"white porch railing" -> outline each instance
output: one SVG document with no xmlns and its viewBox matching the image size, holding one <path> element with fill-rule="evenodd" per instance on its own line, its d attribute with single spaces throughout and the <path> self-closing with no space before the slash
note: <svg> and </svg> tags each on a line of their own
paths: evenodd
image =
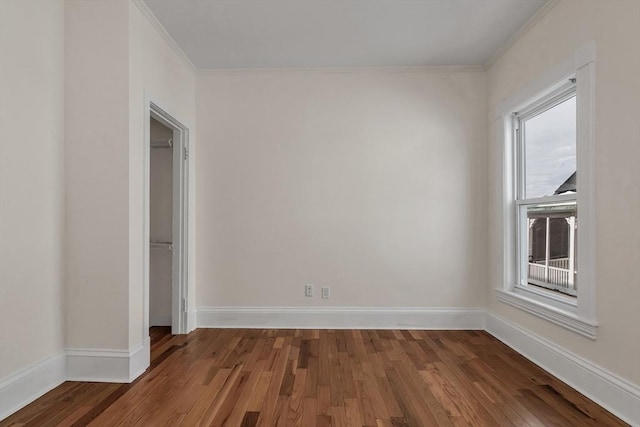
<svg viewBox="0 0 640 427">
<path fill-rule="evenodd" d="M 529 263 L 528 272 L 528 278 L 533 284 L 565 292 L 575 296 L 575 289 L 573 275 L 569 267 L 569 259 L 559 259 L 557 260 L 549 260 L 549 265 L 534 263 Z"/>
<path fill-rule="evenodd" d="M 544 264 L 529 263 L 529 267 L 528 278 L 540 281 L 545 281 L 546 275 L 546 269 Z"/>
<path fill-rule="evenodd" d="M 552 267 L 569 270 L 569 258 L 562 258 L 560 259 L 553 259 L 549 260 L 549 266 Z"/>
</svg>

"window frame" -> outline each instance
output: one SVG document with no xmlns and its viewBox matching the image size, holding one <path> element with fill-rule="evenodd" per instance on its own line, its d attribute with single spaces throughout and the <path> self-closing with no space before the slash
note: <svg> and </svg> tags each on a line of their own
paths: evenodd
<svg viewBox="0 0 640 427">
<path fill-rule="evenodd" d="M 502 228 L 502 283 L 496 290 L 498 300 L 594 340 L 597 336 L 596 302 L 595 239 L 595 166 L 594 146 L 595 42 L 589 42 L 513 96 L 499 104 L 496 109 L 496 126 L 499 145 L 502 150 L 502 205 L 499 211 Z M 520 209 L 519 197 L 523 192 L 516 186 L 522 183 L 517 174 L 522 171 L 517 166 L 519 159 L 515 121 L 516 115 L 524 116 L 545 107 L 565 93 L 573 91 L 571 79 L 575 79 L 577 135 L 576 145 L 577 175 L 576 180 L 579 190 L 576 194 L 527 199 L 527 203 L 569 200 L 575 200 L 580 213 L 580 234 L 578 254 L 576 258 L 576 268 L 580 275 L 576 297 L 566 296 L 531 286 L 519 286 L 522 260 L 518 252 L 520 235 L 517 216 Z"/>
<path fill-rule="evenodd" d="M 536 100 L 521 110 L 512 114 L 514 135 L 512 140 L 514 145 L 514 179 L 515 183 L 514 190 L 514 199 L 516 220 L 516 282 L 514 286 L 519 289 L 541 295 L 553 300 L 573 306 L 576 306 L 575 296 L 559 295 L 550 290 L 540 289 L 526 284 L 528 277 L 528 262 L 526 254 L 527 233 L 528 227 L 522 224 L 526 219 L 526 207 L 531 206 L 536 206 L 553 203 L 575 202 L 577 206 L 577 193 L 526 198 L 526 155 L 524 146 L 526 142 L 526 128 L 524 124 L 527 120 L 545 112 L 572 98 L 577 97 L 576 78 L 571 76 L 567 81 L 542 98 Z"/>
</svg>

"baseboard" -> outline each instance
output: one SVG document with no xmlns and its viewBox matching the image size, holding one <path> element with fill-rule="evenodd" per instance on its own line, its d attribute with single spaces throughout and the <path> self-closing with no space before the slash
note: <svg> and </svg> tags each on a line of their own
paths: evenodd
<svg viewBox="0 0 640 427">
<path fill-rule="evenodd" d="M 484 309 L 476 308 L 383 308 L 377 307 L 367 308 L 345 307 L 317 308 L 279 307 L 199 307 L 197 313 L 197 327 L 202 328 L 259 328 L 282 329 L 286 328 L 307 329 L 311 328 L 328 329 L 472 329 L 479 330 L 484 329 Z"/>
<path fill-rule="evenodd" d="M 201 307 L 195 314 L 198 328 L 312 328 L 337 329 L 349 328 L 364 329 L 469 329 L 484 330 L 631 425 L 640 426 L 640 387 L 568 351 L 493 313 L 477 308 L 361 308 L 342 307 L 306 309 L 287 307 Z M 142 343 L 128 351 L 122 350 L 71 349 L 46 359 L 0 382 L 0 420 L 7 417 L 65 381 L 132 382 L 149 367 L 150 341 L 147 336 Z"/>
<path fill-rule="evenodd" d="M 6 379 L 0 382 L 0 421 L 17 411 L 64 382 L 66 378 L 65 369 L 65 353 L 61 352 L 33 365 Z"/>
<path fill-rule="evenodd" d="M 130 351 L 129 368 L 129 380 L 126 382 L 133 382 L 138 377 L 144 373 L 150 365 L 150 338 L 148 335 L 143 341 L 143 342 Z"/>
<path fill-rule="evenodd" d="M 555 376 L 598 404 L 631 425 L 640 426 L 640 387 L 627 381 L 612 373 L 570 352 L 491 312 L 487 312 L 486 319 L 486 331 L 536 364 L 551 374 Z"/>
<path fill-rule="evenodd" d="M 190 310 L 188 313 L 187 328 L 187 332 L 191 332 L 197 328 L 197 310 Z"/>
<path fill-rule="evenodd" d="M 129 350 L 89 349 L 66 349 L 66 364 L 67 380 L 72 381 L 101 382 L 130 383 L 143 373 L 149 365 L 150 343 L 149 336 L 141 343 Z"/>
<path fill-rule="evenodd" d="M 144 341 L 129 351 L 123 350 L 70 349 L 50 357 L 23 370 L 0 382 L 0 421 L 6 418 L 54 388 L 66 381 L 108 382 L 129 383 L 133 381 L 147 369 L 150 363 L 150 338 L 146 337 Z"/>
</svg>

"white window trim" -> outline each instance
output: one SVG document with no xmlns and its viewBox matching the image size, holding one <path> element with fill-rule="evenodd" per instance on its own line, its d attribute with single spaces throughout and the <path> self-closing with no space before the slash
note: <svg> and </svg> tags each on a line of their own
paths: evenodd
<svg viewBox="0 0 640 427">
<path fill-rule="evenodd" d="M 595 340 L 597 335 L 596 305 L 595 178 L 594 130 L 595 116 L 595 62 L 596 50 L 594 42 L 589 42 L 528 86 L 496 107 L 496 127 L 499 146 L 502 150 L 502 191 L 500 215 L 503 226 L 502 234 L 502 284 L 496 291 L 498 300 L 554 323 L 574 332 Z M 516 230 L 514 188 L 515 184 L 513 114 L 536 100 L 542 99 L 560 88 L 572 77 L 576 77 L 577 121 L 577 198 L 580 221 L 580 249 L 576 260 L 579 279 L 576 299 L 534 289 L 516 286 L 517 282 Z"/>
<path fill-rule="evenodd" d="M 523 137 L 522 133 L 524 126 L 521 131 L 514 135 L 509 143 L 515 148 L 515 155 L 512 162 L 519 165 L 513 176 L 514 181 L 520 187 L 514 190 L 514 215 L 521 218 L 516 220 L 516 224 L 526 220 L 526 212 L 520 210 L 529 206 L 552 203 L 577 202 L 577 194 L 566 194 L 527 198 L 525 192 L 525 173 L 523 168 L 525 161 L 522 143 L 519 139 Z M 534 298 L 548 299 L 576 307 L 576 298 L 561 295 L 545 290 L 541 290 L 527 285 L 528 267 L 528 260 L 523 251 L 522 245 L 527 239 L 525 229 L 520 228 L 520 235 L 516 235 L 516 278 L 515 287 L 526 295 L 534 296 Z M 576 96 L 576 87 L 574 79 L 565 79 L 553 92 L 530 103 L 525 110 L 519 111 L 517 116 L 511 118 L 514 124 L 535 116 L 540 113 L 568 99 Z"/>
</svg>

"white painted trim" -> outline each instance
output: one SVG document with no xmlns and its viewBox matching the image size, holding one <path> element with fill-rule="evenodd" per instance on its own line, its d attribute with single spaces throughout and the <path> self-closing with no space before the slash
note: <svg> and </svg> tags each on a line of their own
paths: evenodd
<svg viewBox="0 0 640 427">
<path fill-rule="evenodd" d="M 484 68 L 488 69 L 523 37 L 527 33 L 536 25 L 553 9 L 560 3 L 560 0 L 549 0 L 512 36 L 500 47 L 494 52 L 484 64 Z"/>
<path fill-rule="evenodd" d="M 575 75 L 576 71 L 574 64 L 574 58 L 572 56 L 565 59 L 552 68 L 548 70 L 536 79 L 524 86 L 514 94 L 496 105 L 495 114 L 495 118 L 505 117 L 510 118 L 512 113 L 520 110 L 526 105 L 530 103 L 532 99 L 540 99 L 555 91 L 560 87 L 566 84 L 567 79 Z"/>
<path fill-rule="evenodd" d="M 596 45 L 595 41 L 591 40 L 584 45 L 579 48 L 573 53 L 574 67 L 577 71 L 578 70 L 596 61 Z"/>
<path fill-rule="evenodd" d="M 150 337 L 146 336 L 142 343 L 132 349 L 129 353 L 129 377 L 127 382 L 131 383 L 137 378 L 145 372 L 150 365 Z"/>
<path fill-rule="evenodd" d="M 150 247 L 148 242 L 150 242 L 150 149 L 151 139 L 150 135 L 151 115 L 151 101 L 146 90 L 143 91 L 144 100 L 143 110 L 144 124 L 143 157 L 142 166 L 143 176 L 142 201 L 143 205 L 142 220 L 142 254 L 143 264 L 142 268 L 143 286 L 142 292 L 143 314 L 143 318 L 141 336 L 147 336 L 150 326 Z"/>
<path fill-rule="evenodd" d="M 66 378 L 65 361 L 65 353 L 61 352 L 54 355 L 32 365 L 5 379 L 0 382 L 0 419 L 1 421 L 22 408 L 64 382 Z"/>
<path fill-rule="evenodd" d="M 190 241 L 189 228 L 189 193 L 191 185 L 189 171 L 193 153 L 189 152 L 190 144 L 190 137 L 189 128 L 161 106 L 145 91 L 144 98 L 145 136 L 143 162 L 142 168 L 144 172 L 143 187 L 144 208 L 143 217 L 143 281 L 143 334 L 147 334 L 150 322 L 149 297 L 149 250 L 148 245 L 150 233 L 150 177 L 150 117 L 154 118 L 172 130 L 174 134 L 173 159 L 173 207 L 172 240 L 173 244 L 172 259 L 172 308 L 171 325 L 173 334 L 187 334 L 190 330 L 189 317 L 184 305 L 189 306 L 189 245 Z M 189 156 L 184 157 L 185 149 Z"/>
<path fill-rule="evenodd" d="M 569 311 L 561 309 L 532 298 L 528 298 L 525 296 L 515 292 L 498 289 L 496 291 L 497 299 L 500 301 L 523 310 L 558 325 L 591 339 L 595 341 L 597 334 L 597 325 L 580 318 L 575 314 Z"/>
<path fill-rule="evenodd" d="M 510 116 L 513 112 L 517 111 L 527 104 L 533 99 L 542 98 L 546 95 L 553 92 L 559 87 L 566 83 L 566 79 L 575 75 L 579 69 L 595 62 L 596 58 L 596 46 L 594 41 L 590 41 L 576 50 L 569 56 L 557 64 L 523 87 L 514 94 L 498 103 L 494 113 L 496 119 L 505 116 Z"/>
<path fill-rule="evenodd" d="M 640 387 L 581 357 L 491 312 L 478 308 L 365 308 L 343 307 L 321 308 L 279 307 L 202 307 L 197 311 L 198 327 L 312 328 L 401 329 L 473 329 L 486 331 L 536 364 L 631 425 L 640 426 Z M 144 341 L 130 350 L 70 349 L 39 362 L 0 382 L 0 420 L 4 419 L 65 381 L 131 382 L 145 371 L 149 364 L 150 338 L 146 337 Z M 195 316 L 196 311 L 189 314 Z"/>
<path fill-rule="evenodd" d="M 150 340 L 147 336 L 144 341 L 129 350 L 95 349 L 85 349 L 79 348 L 66 350 L 66 366 L 67 380 L 73 381 L 129 383 L 143 373 L 149 365 L 150 349 Z"/>
<path fill-rule="evenodd" d="M 561 62 L 509 98 L 499 103 L 495 111 L 498 144 L 501 150 L 502 170 L 502 197 L 498 211 L 503 228 L 501 256 L 503 278 L 496 296 L 499 301 L 506 303 L 592 339 L 596 339 L 598 323 L 596 313 L 596 278 L 595 185 L 595 72 L 596 42 L 590 41 Z M 520 282 L 516 267 L 520 259 L 515 252 L 519 238 L 515 220 L 516 208 L 514 185 L 517 180 L 514 167 L 515 138 L 512 126 L 512 114 L 541 101 L 566 85 L 569 77 L 576 77 L 577 119 L 577 151 L 578 189 L 577 200 L 580 219 L 580 247 L 577 258 L 577 269 L 580 273 L 575 307 L 554 303 L 554 298 L 527 292 L 521 292 L 517 287 Z"/>
<path fill-rule="evenodd" d="M 479 73 L 486 71 L 482 65 L 470 65 L 468 66 L 390 66 L 386 67 L 382 66 L 376 67 L 371 66 L 355 67 L 292 67 L 270 68 L 231 68 L 209 69 L 200 69 L 195 73 L 199 76 L 212 76 L 230 74 L 272 73 L 315 73 L 319 74 L 336 73 L 344 74 L 349 73 Z"/>
<path fill-rule="evenodd" d="M 128 350 L 96 349 L 68 349 L 32 365 L 5 379 L 0 382 L 0 420 L 3 420 L 59 385 L 66 381 L 112 382 L 121 383 L 130 383 L 146 371 L 150 364 L 150 337 L 146 336 L 143 342 Z"/>
<path fill-rule="evenodd" d="M 548 372 L 566 383 L 631 425 L 640 426 L 640 387 L 573 353 L 566 350 L 560 346 L 544 339 L 521 327 L 491 312 L 487 312 L 486 321 L 486 331 Z"/>
<path fill-rule="evenodd" d="M 152 26 L 178 57 L 192 72 L 195 72 L 197 69 L 183 50 L 179 46 L 143 0 L 131 0 L 137 7 Z"/>
<path fill-rule="evenodd" d="M 368 308 L 354 307 L 334 307 L 328 308 L 306 307 L 199 307 L 197 313 L 197 323 L 200 328 L 282 328 L 359 329 L 469 329 L 480 330 L 484 329 L 484 308 L 392 308 L 372 307 Z"/>
<path fill-rule="evenodd" d="M 579 278 L 577 293 L 577 314 L 596 323 L 596 266 L 597 262 L 596 221 L 596 201 L 595 190 L 596 186 L 595 121 L 596 116 L 595 107 L 595 59 L 596 51 L 595 42 L 591 42 L 574 53 L 574 63 L 576 67 L 577 103 L 577 172 L 576 182 L 578 190 L 577 195 L 577 204 L 579 212 L 579 240 L 580 244 L 577 254 L 576 260 Z"/>
<path fill-rule="evenodd" d="M 188 333 L 193 331 L 194 330 L 198 327 L 197 319 L 198 311 L 196 310 L 190 310 L 188 314 L 188 320 L 187 329 Z"/>
</svg>

